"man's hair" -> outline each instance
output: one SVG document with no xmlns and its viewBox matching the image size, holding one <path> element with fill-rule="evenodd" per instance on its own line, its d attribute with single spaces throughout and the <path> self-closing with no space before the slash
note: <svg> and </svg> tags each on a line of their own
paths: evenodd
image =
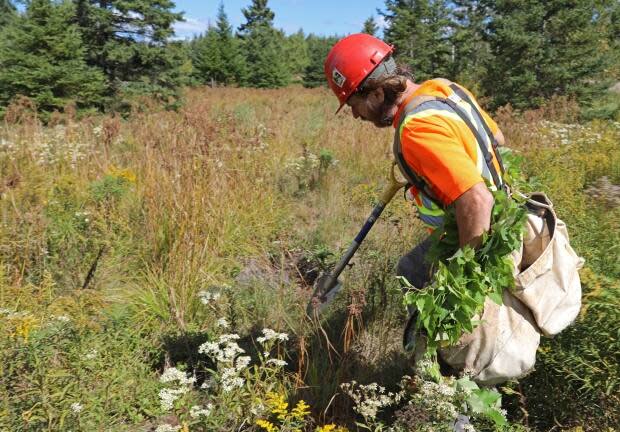
<svg viewBox="0 0 620 432">
<path fill-rule="evenodd" d="M 393 121 L 393 113 L 390 113 L 398 98 L 405 90 L 407 86 L 407 79 L 413 81 L 413 77 L 409 71 L 409 67 L 402 65 L 397 65 L 393 72 L 384 74 L 377 78 L 367 79 L 362 83 L 356 92 L 365 98 L 369 93 L 381 87 L 384 95 L 384 99 L 381 105 L 372 107 L 372 111 L 378 111 L 380 116 L 378 120 L 377 126 L 385 127 L 391 125 Z M 371 106 L 368 99 L 366 99 L 367 103 Z"/>
<path fill-rule="evenodd" d="M 360 95 L 365 96 L 374 90 L 381 87 L 383 89 L 385 97 L 384 101 L 384 105 L 393 105 L 401 93 L 406 89 L 407 83 L 407 79 L 413 81 L 413 77 L 407 65 L 398 64 L 393 73 L 383 75 L 378 78 L 365 80 L 359 87 L 358 92 Z"/>
</svg>

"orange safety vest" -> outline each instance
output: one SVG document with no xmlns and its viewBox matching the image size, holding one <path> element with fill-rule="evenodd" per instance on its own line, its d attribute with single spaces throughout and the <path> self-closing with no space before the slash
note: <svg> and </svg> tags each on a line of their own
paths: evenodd
<svg viewBox="0 0 620 432">
<path fill-rule="evenodd" d="M 455 114 L 471 131 L 477 143 L 478 158 L 477 169 L 491 190 L 505 187 L 502 176 L 504 171 L 496 140 L 477 105 L 467 93 L 457 85 L 446 80 L 442 80 L 454 91 L 446 98 L 431 96 L 419 96 L 412 99 L 402 111 L 396 128 L 393 149 L 395 158 L 403 175 L 410 184 L 409 192 L 413 197 L 414 202 L 418 210 L 418 215 L 424 224 L 433 230 L 442 224 L 444 215 L 444 205 L 435 195 L 430 188 L 427 181 L 419 175 L 408 165 L 403 156 L 401 142 L 402 131 L 408 122 L 427 110 L 431 110 Z M 493 162 L 493 153 L 499 165 L 501 173 L 497 172 Z"/>
</svg>

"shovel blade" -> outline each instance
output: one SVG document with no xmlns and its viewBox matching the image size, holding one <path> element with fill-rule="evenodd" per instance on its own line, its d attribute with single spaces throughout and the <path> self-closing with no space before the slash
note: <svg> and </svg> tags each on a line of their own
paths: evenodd
<svg viewBox="0 0 620 432">
<path fill-rule="evenodd" d="M 310 316 L 319 316 L 333 300 L 338 292 L 342 289 L 342 285 L 340 281 L 327 272 L 319 276 L 315 283 L 315 289 L 307 307 L 307 314 Z"/>
</svg>

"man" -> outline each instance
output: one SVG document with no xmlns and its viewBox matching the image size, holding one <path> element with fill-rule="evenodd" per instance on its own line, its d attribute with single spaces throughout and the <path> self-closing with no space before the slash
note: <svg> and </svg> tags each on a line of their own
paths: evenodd
<svg viewBox="0 0 620 432">
<path fill-rule="evenodd" d="M 395 155 L 403 173 L 412 185 L 406 194 L 417 204 L 419 218 L 432 229 L 440 225 L 442 221 L 443 207 L 453 205 L 456 213 L 460 245 L 479 246 L 483 233 L 489 229 L 491 212 L 494 201 L 486 182 L 493 188 L 501 187 L 501 166 L 496 157 L 493 144 L 504 142 L 502 134 L 493 120 L 479 108 L 470 93 L 446 80 L 438 79 L 415 83 L 409 73 L 396 65 L 392 57 L 393 48 L 375 37 L 365 34 L 354 34 L 341 40 L 332 48 L 325 62 L 325 72 L 329 85 L 340 101 L 340 110 L 345 104 L 350 106 L 353 117 L 372 122 L 377 127 L 396 127 Z M 423 260 L 430 244 L 426 239 L 398 262 L 398 274 L 406 277 L 414 287 L 421 288 L 430 280 L 428 264 Z M 443 100 L 456 98 L 461 101 L 452 108 Z M 467 124 L 469 120 L 479 132 L 477 137 Z M 491 130 L 492 138 L 483 133 L 484 126 Z M 475 109 L 466 102 L 463 98 L 469 98 Z M 462 118 L 457 114 L 460 110 L 467 118 Z"/>
<path fill-rule="evenodd" d="M 503 188 L 502 167 L 496 147 L 503 142 L 503 136 L 495 123 L 478 105 L 471 94 L 460 86 L 443 79 L 415 83 L 410 74 L 397 66 L 392 58 L 393 48 L 371 35 L 357 34 L 342 39 L 332 48 L 325 62 L 325 73 L 330 86 L 340 101 L 340 110 L 345 104 L 350 106 L 353 116 L 372 123 L 378 127 L 395 126 L 394 156 L 403 174 L 411 186 L 406 193 L 415 201 L 420 219 L 432 229 L 441 225 L 445 207 L 454 205 L 460 245 L 479 246 L 484 233 L 489 230 L 494 199 L 490 191 Z M 444 372 L 454 373 L 464 371 L 479 383 L 491 385 L 521 376 L 533 368 L 540 335 L 531 313 L 509 290 L 504 290 L 501 306 L 486 298 L 480 322 L 472 333 L 464 334 L 455 345 L 438 349 Z M 425 259 L 429 246 L 428 238 L 399 260 L 397 272 L 419 290 L 431 280 L 430 268 Z M 422 354 L 424 344 L 416 344 L 415 310 L 411 310 L 403 341 L 406 349 L 415 349 L 416 357 Z"/>
</svg>

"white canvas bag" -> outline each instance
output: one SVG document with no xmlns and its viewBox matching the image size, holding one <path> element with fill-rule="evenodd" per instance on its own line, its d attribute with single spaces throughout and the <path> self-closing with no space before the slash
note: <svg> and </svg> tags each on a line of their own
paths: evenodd
<svg viewBox="0 0 620 432">
<path fill-rule="evenodd" d="M 569 243 L 565 224 L 556 216 L 551 203 L 544 193 L 535 193 L 528 198 L 528 214 L 522 247 L 511 254 L 514 264 L 515 286 L 513 290 L 506 289 L 503 294 L 503 305 L 498 305 L 489 299 L 485 302 L 481 324 L 470 334 L 466 334 L 453 346 L 439 349 L 440 355 L 449 365 L 470 375 L 476 381 L 485 385 L 492 385 L 527 374 L 534 366 L 541 333 L 547 336 L 553 336 L 568 326 L 578 315 L 581 304 L 581 288 L 578 271 L 583 265 L 583 259 L 577 256 Z"/>
<path fill-rule="evenodd" d="M 515 276 L 515 287 L 513 294 L 529 308 L 541 332 L 546 336 L 555 336 L 576 319 L 581 306 L 581 286 L 578 272 L 583 266 L 584 260 L 577 255 L 570 245 L 566 224 L 556 216 L 552 204 L 543 192 L 530 195 L 527 206 L 534 212 L 529 213 L 523 243 L 523 258 L 520 263 L 514 262 L 522 270 Z"/>
</svg>

